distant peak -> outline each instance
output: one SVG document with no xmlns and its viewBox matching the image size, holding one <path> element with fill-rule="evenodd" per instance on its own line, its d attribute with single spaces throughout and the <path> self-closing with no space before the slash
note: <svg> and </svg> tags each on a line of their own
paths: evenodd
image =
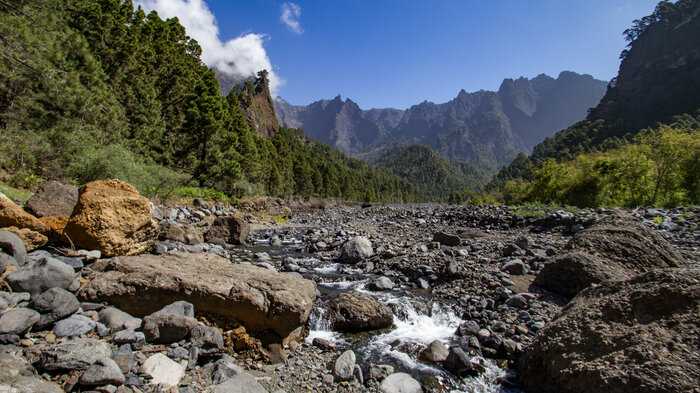
<svg viewBox="0 0 700 393">
<path fill-rule="evenodd" d="M 341 94 L 338 94 L 334 99 L 334 101 L 342 101 L 342 99 Z"/>
</svg>

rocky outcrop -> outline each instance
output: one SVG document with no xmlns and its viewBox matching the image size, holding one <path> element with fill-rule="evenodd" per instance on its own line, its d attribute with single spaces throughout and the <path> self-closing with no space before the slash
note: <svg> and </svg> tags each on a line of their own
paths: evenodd
<svg viewBox="0 0 700 393">
<path fill-rule="evenodd" d="M 660 268 L 685 266 L 682 256 L 658 233 L 650 229 L 631 216 L 620 213 L 606 218 L 587 229 L 576 234 L 565 247 L 568 252 L 546 265 L 538 275 L 533 283 L 551 291 L 571 298 L 591 284 L 598 283 L 608 280 L 621 280 L 636 274 Z"/>
<path fill-rule="evenodd" d="M 134 316 L 144 316 L 178 300 L 184 300 L 193 304 L 198 311 L 217 315 L 243 324 L 248 331 L 256 333 L 270 332 L 283 340 L 307 321 L 316 295 L 316 285 L 311 281 L 249 265 L 233 264 L 226 259 L 209 254 L 195 254 L 173 253 L 161 256 L 145 255 L 133 257 L 122 257 L 96 262 L 93 266 L 95 273 L 90 277 L 90 282 L 82 287 L 78 293 L 79 298 L 93 302 L 108 301 Z"/>
<path fill-rule="evenodd" d="M 520 378 L 527 391 L 546 393 L 562 392 L 567 393 L 602 391 L 613 393 L 634 391 L 643 392 L 670 392 L 693 391 L 700 379 L 700 354 L 697 350 L 700 346 L 700 272 L 696 269 L 668 269 L 645 273 L 623 281 L 609 281 L 584 291 L 574 298 L 558 317 L 543 330 L 526 350 L 521 359 Z"/>
<path fill-rule="evenodd" d="M 49 181 L 41 185 L 35 194 L 30 197 L 24 207 L 26 211 L 39 218 L 43 217 L 58 216 L 70 216 L 78 200 L 78 188 L 72 185 L 68 185 L 55 181 Z"/>
<path fill-rule="evenodd" d="M 393 314 L 390 308 L 382 304 L 373 297 L 367 294 L 358 292 L 344 292 L 331 299 L 329 306 L 329 317 L 334 330 L 346 332 L 358 332 L 386 328 L 392 325 L 393 321 Z"/>
<path fill-rule="evenodd" d="M 158 234 L 157 224 L 152 220 L 150 202 L 147 198 L 141 196 L 133 186 L 118 180 L 103 180 L 87 183 L 80 188 L 78 202 L 64 230 L 64 235 L 68 237 L 76 247 L 101 251 L 103 256 L 130 255 L 141 254 L 146 250 L 156 241 Z"/>
</svg>

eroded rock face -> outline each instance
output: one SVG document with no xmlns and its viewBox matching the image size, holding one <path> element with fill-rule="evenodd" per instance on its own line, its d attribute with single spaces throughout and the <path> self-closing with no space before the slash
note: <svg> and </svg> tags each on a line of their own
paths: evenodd
<svg viewBox="0 0 700 393">
<path fill-rule="evenodd" d="M 133 186 L 118 180 L 103 180 L 88 183 L 80 188 L 79 199 L 63 232 L 72 241 L 75 246 L 91 250 L 100 250 L 103 256 L 130 255 L 135 255 L 143 253 L 157 240 L 158 232 L 157 224 L 152 220 L 150 203 L 148 199 L 141 196 Z"/>
<path fill-rule="evenodd" d="M 72 185 L 63 184 L 56 181 L 49 181 L 41 185 L 37 191 L 27 202 L 24 208 L 28 212 L 37 217 L 62 216 L 70 216 L 78 200 L 78 188 Z"/>
<path fill-rule="evenodd" d="M 648 272 L 623 281 L 609 281 L 583 291 L 573 299 L 557 318 L 544 329 L 522 355 L 520 375 L 523 384 L 529 392 L 580 392 L 603 391 L 611 393 L 637 391 L 642 392 L 672 392 L 691 391 L 700 379 L 700 311 L 700 272 L 696 269 L 669 269 Z"/>
<path fill-rule="evenodd" d="M 358 292 L 344 292 L 331 299 L 329 306 L 329 316 L 334 330 L 349 332 L 357 332 L 385 328 L 390 326 L 393 322 L 393 314 L 390 308 L 382 304 L 370 295 Z"/>
<path fill-rule="evenodd" d="M 571 297 L 592 284 L 610 280 L 622 280 L 637 274 L 660 268 L 677 267 L 686 266 L 683 258 L 674 247 L 658 233 L 648 228 L 640 222 L 627 214 L 618 214 L 606 218 L 575 235 L 566 246 L 568 252 L 546 265 L 535 279 L 534 284 L 564 296 Z"/>
<path fill-rule="evenodd" d="M 248 331 L 259 333 L 267 331 L 284 338 L 306 322 L 316 296 L 316 284 L 312 281 L 254 266 L 233 264 L 226 259 L 209 254 L 172 253 L 163 256 L 145 255 L 130 257 L 122 257 L 96 262 L 93 266 L 95 273 L 90 277 L 91 281 L 79 290 L 78 296 L 86 301 L 97 302 L 106 301 L 135 316 L 146 316 L 178 300 L 185 300 L 193 305 L 198 312 L 211 313 L 242 323 Z"/>
</svg>

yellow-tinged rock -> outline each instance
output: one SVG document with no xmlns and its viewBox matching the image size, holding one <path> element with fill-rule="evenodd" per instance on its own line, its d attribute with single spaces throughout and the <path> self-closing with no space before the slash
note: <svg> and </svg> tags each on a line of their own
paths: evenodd
<svg viewBox="0 0 700 393">
<path fill-rule="evenodd" d="M 68 222 L 70 216 L 50 216 L 46 217 L 42 217 L 38 219 L 43 223 L 50 229 L 57 234 L 60 235 L 62 234 L 64 229 Z"/>
<path fill-rule="evenodd" d="M 48 226 L 47 226 L 37 218 L 26 212 L 19 206 L 5 195 L 0 192 L 0 228 L 10 227 L 27 228 L 45 235 L 51 232 Z"/>
<path fill-rule="evenodd" d="M 14 233 L 20 237 L 24 244 L 28 253 L 42 247 L 48 243 L 48 237 L 40 233 L 27 228 L 8 227 L 3 229 Z"/>
<path fill-rule="evenodd" d="M 82 186 L 79 191 L 79 199 L 65 228 L 63 234 L 69 237 L 75 246 L 91 250 L 100 250 L 103 256 L 134 255 L 143 253 L 157 240 L 158 232 L 158 227 L 151 217 L 150 200 L 140 195 L 136 188 L 129 184 L 118 180 L 102 180 L 88 183 Z"/>
</svg>

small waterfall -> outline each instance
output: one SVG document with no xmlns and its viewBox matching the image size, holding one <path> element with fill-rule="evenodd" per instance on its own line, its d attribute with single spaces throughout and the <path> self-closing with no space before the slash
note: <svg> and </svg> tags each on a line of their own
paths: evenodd
<svg viewBox="0 0 700 393">
<path fill-rule="evenodd" d="M 332 331 L 330 320 L 326 317 L 327 310 L 318 306 L 314 306 L 308 322 L 309 328 L 309 334 L 305 341 L 308 343 L 312 343 L 314 338 L 322 338 L 334 344 L 345 341 L 340 338 L 340 333 Z"/>
</svg>

